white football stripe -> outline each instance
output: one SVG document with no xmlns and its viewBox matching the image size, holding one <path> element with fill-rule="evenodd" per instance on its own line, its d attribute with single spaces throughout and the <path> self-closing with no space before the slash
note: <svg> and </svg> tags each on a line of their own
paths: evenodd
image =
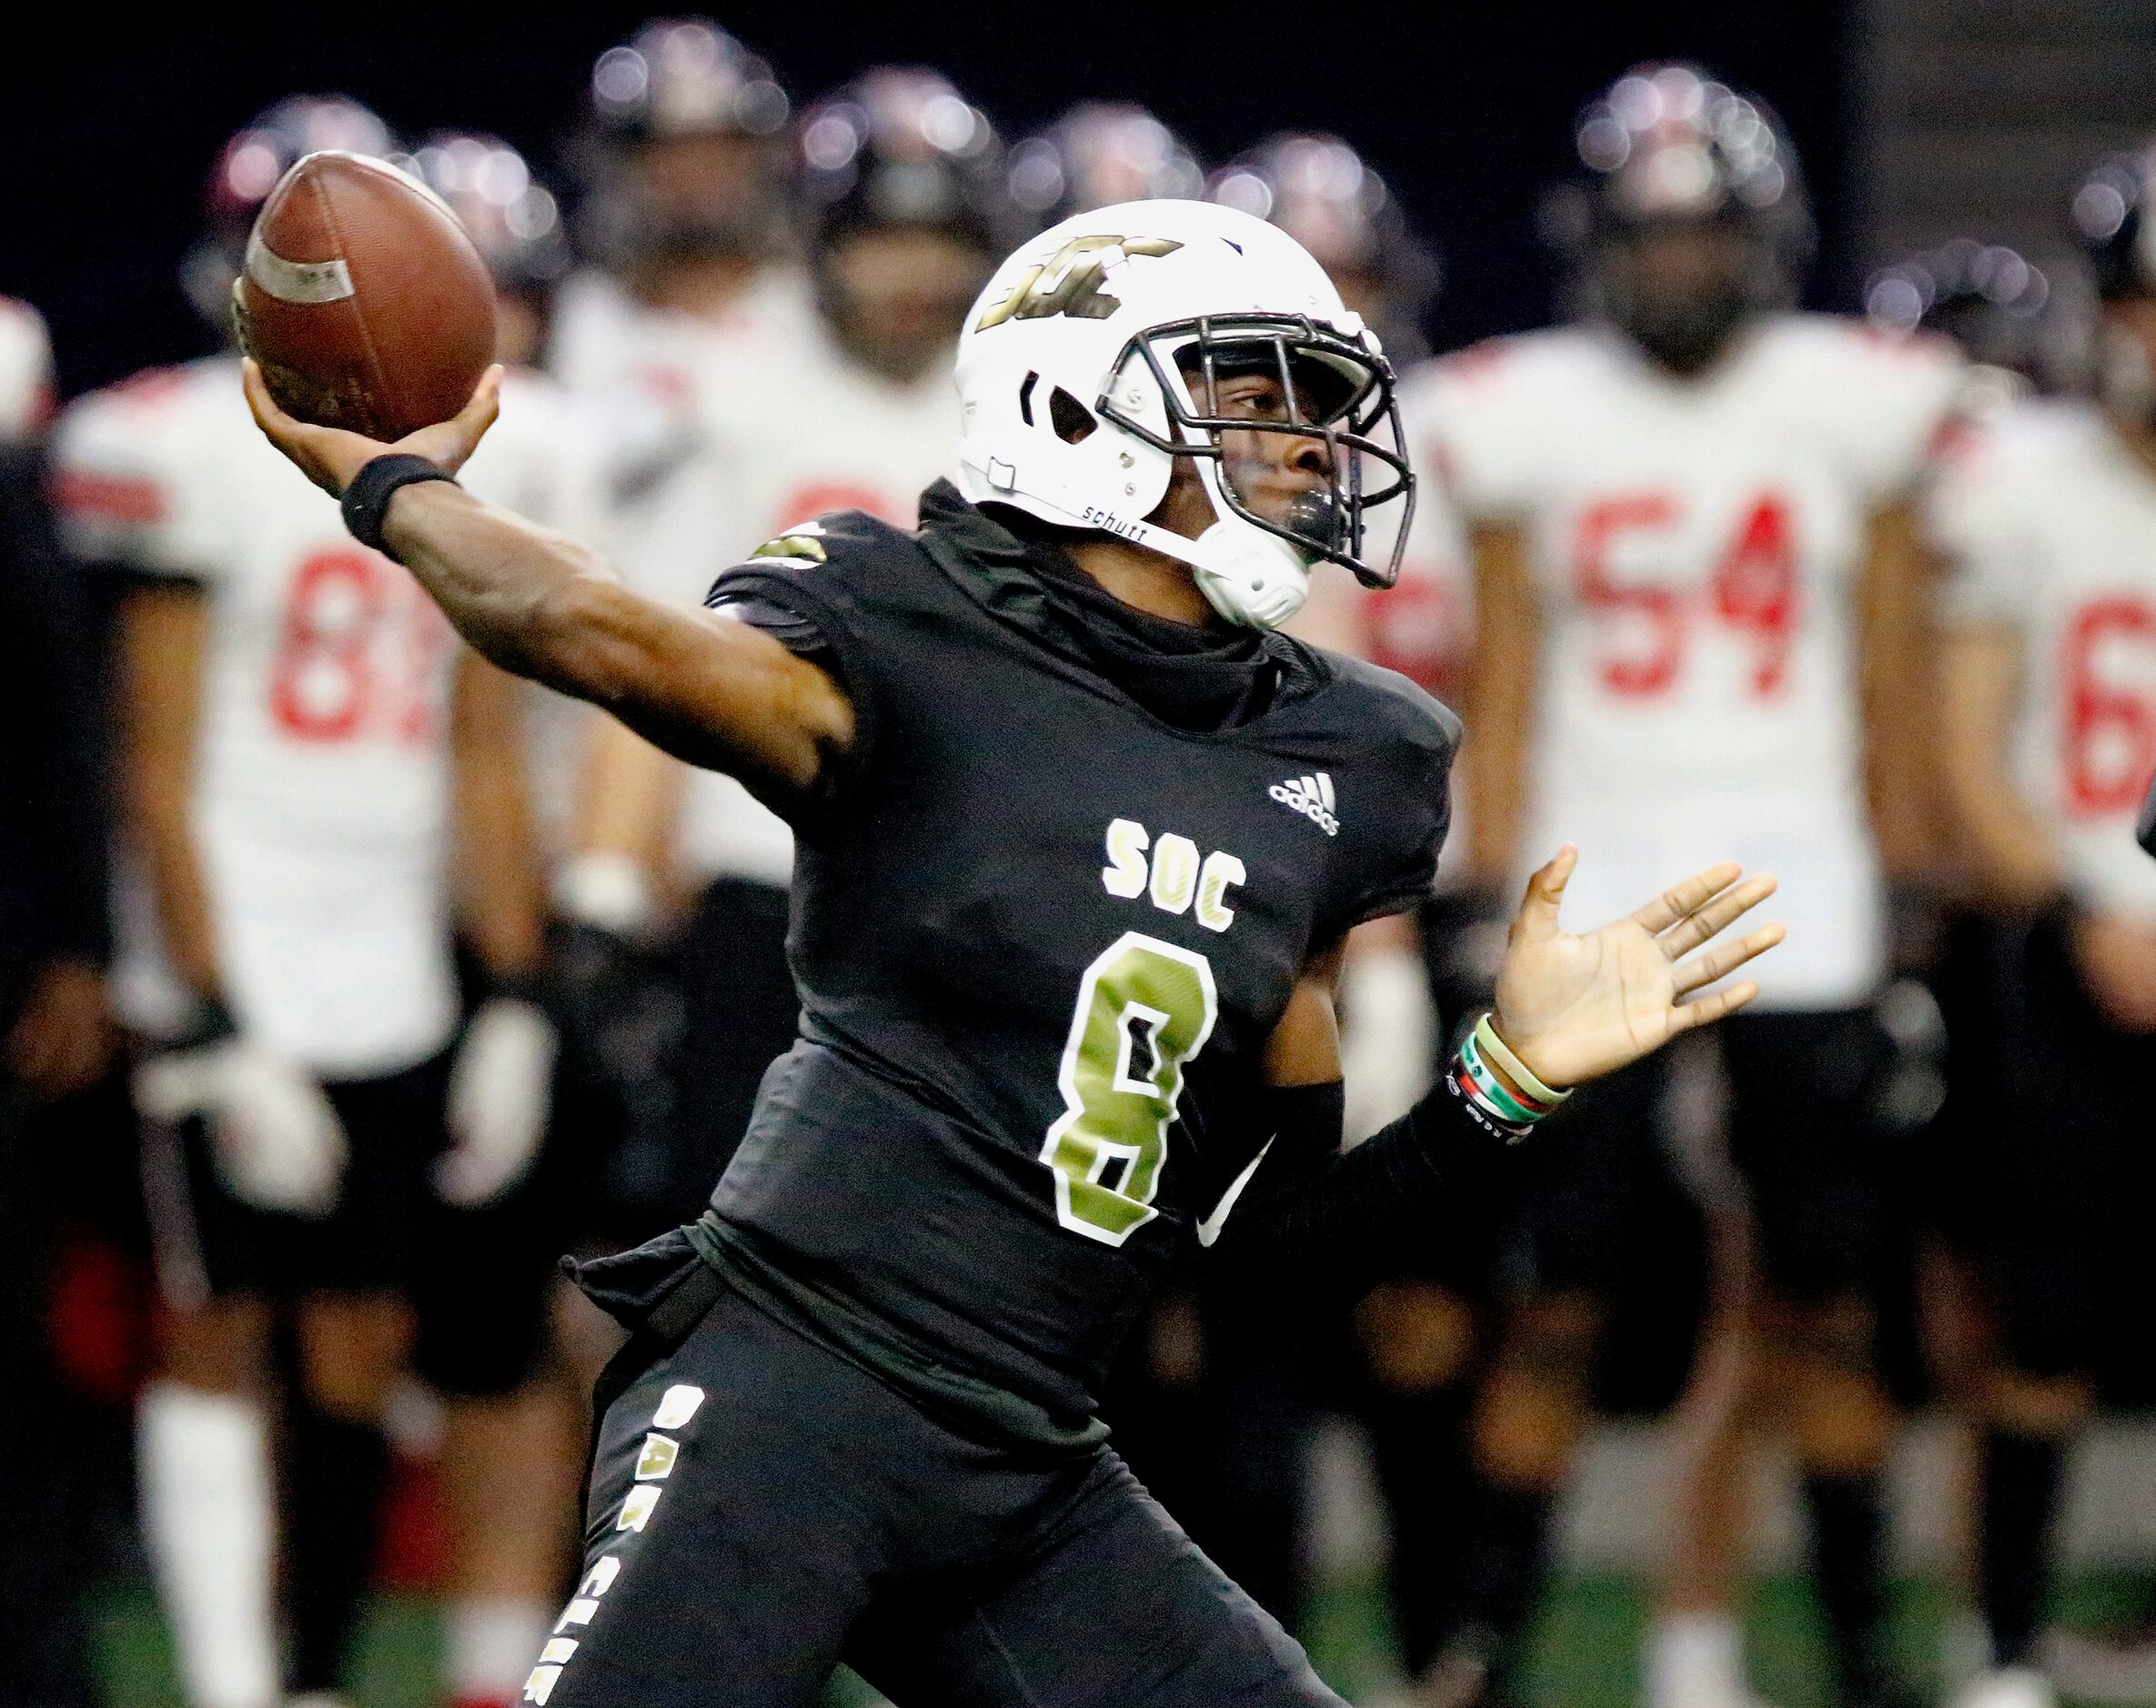
<svg viewBox="0 0 2156 1708">
<path fill-rule="evenodd" d="M 250 233 L 244 263 L 247 276 L 257 286 L 277 300 L 297 305 L 317 305 L 343 300 L 355 295 L 348 266 L 341 257 L 321 262 L 296 262 L 281 256 L 270 250 L 257 229 Z"/>
</svg>

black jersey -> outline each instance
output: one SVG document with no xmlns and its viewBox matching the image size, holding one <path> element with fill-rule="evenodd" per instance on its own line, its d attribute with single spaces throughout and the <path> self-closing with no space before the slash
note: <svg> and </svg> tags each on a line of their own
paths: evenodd
<svg viewBox="0 0 2156 1708">
<path fill-rule="evenodd" d="M 712 602 L 786 614 L 823 649 L 854 705 L 857 740 L 827 799 L 800 812 L 789 952 L 803 1001 L 801 1040 L 768 1072 L 748 1134 L 712 1198 L 719 1222 L 952 1365 L 1063 1415 L 1084 1415 L 1115 1345 L 1168 1262 L 1217 1231 L 1220 1208 L 1268 1136 L 1254 1117 L 1264 1048 L 1312 953 L 1361 920 L 1411 906 L 1428 891 L 1443 835 L 1456 719 L 1402 677 L 1274 635 L 1262 644 L 1284 667 L 1262 712 L 1223 728 L 1181 729 L 1149 712 L 1042 620 L 1043 590 L 1023 543 L 942 484 L 926 494 L 918 535 L 849 512 L 720 578 Z"/>
</svg>

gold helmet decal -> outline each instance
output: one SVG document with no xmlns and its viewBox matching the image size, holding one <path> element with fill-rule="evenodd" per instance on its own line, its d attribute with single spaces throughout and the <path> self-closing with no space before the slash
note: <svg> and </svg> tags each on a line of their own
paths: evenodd
<svg viewBox="0 0 2156 1708">
<path fill-rule="evenodd" d="M 1023 274 L 1008 295 L 984 313 L 974 329 L 979 332 L 1010 320 L 1044 318 L 1063 315 L 1093 319 L 1108 319 L 1121 306 L 1120 300 L 1102 289 L 1106 270 L 1131 256 L 1164 256 L 1184 246 L 1176 240 L 1101 235 L 1073 238 L 1048 260 Z"/>
</svg>

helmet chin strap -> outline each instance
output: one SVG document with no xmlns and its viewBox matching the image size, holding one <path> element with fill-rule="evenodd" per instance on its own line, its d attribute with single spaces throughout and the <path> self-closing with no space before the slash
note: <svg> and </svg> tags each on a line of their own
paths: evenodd
<svg viewBox="0 0 2156 1708">
<path fill-rule="evenodd" d="M 1291 545 L 1236 520 L 1218 520 L 1194 539 L 1146 521 L 1064 511 L 1072 526 L 1093 528 L 1190 566 L 1200 592 L 1221 616 L 1240 626 L 1269 630 L 1290 619 L 1300 610 L 1307 597 L 1311 571 L 1307 563 Z"/>
<path fill-rule="evenodd" d="M 1272 630 L 1295 617 L 1308 598 L 1311 571 L 1309 561 L 1292 544 L 1247 523 L 1235 515 L 1220 490 L 1218 466 L 1201 458 L 1196 469 L 1217 519 L 1194 539 L 1147 522 L 1118 526 L 1113 531 L 1123 538 L 1189 565 L 1201 593 L 1221 616 L 1238 626 Z"/>
<path fill-rule="evenodd" d="M 1220 615 L 1239 626 L 1271 630 L 1293 618 L 1306 601 L 1311 568 L 1294 547 L 1239 522 L 1217 521 L 1194 539 L 1144 522 L 1116 528 L 1120 537 L 1189 565 L 1201 593 Z"/>
</svg>

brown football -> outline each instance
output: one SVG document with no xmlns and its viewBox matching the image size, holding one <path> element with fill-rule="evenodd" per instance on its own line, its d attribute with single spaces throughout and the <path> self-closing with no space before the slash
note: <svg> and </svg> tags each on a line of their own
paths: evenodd
<svg viewBox="0 0 2156 1708">
<path fill-rule="evenodd" d="M 458 413 L 493 358 L 496 333 L 494 289 L 487 266 L 453 212 L 431 192 L 386 163 L 336 150 L 302 157 L 279 180 L 258 213 L 234 290 L 234 318 L 241 347 L 259 363 L 273 397 L 293 417 L 389 441 Z"/>
</svg>

